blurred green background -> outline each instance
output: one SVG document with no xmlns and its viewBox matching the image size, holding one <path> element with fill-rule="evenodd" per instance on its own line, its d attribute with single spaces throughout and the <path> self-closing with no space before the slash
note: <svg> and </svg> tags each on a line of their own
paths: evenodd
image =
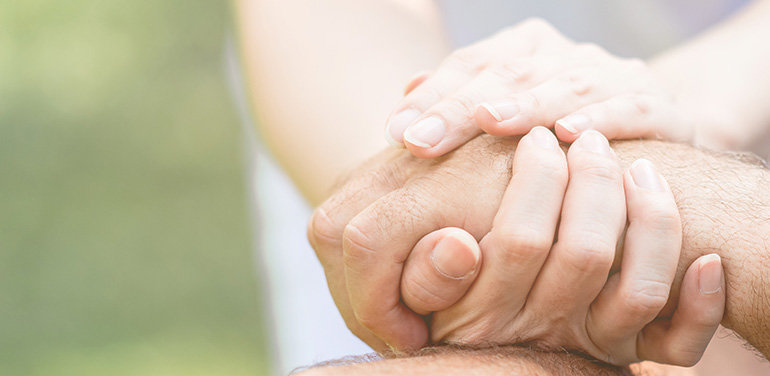
<svg viewBox="0 0 770 376">
<path fill-rule="evenodd" d="M 132 1 L 104 0 L 71 0 L 64 2 L 33 0 L 0 0 L 0 375 L 251 375 L 267 373 L 257 284 L 253 272 L 239 125 L 223 74 L 223 44 L 230 20 L 229 2 L 200 0 Z"/>
</svg>

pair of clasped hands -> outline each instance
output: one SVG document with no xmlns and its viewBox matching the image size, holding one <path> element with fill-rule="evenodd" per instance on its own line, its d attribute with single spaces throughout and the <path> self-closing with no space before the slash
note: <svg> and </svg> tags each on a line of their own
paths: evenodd
<svg viewBox="0 0 770 376">
<path fill-rule="evenodd" d="M 693 123 L 656 81 L 650 69 L 642 61 L 618 58 L 593 45 L 575 44 L 541 21 L 533 19 L 450 55 L 434 73 L 417 75 L 407 86 L 406 95 L 389 119 L 385 137 L 408 151 L 391 147 L 372 158 L 314 213 L 307 233 L 324 268 L 332 295 L 350 330 L 378 351 L 415 350 L 432 343 L 462 343 L 476 346 L 518 344 L 579 351 L 617 366 L 645 360 L 677 365 L 691 365 L 699 360 L 722 318 L 725 303 L 723 270 L 718 255 L 701 256 L 687 268 L 681 283 L 674 282 L 681 246 L 681 223 L 675 199 L 665 179 L 648 160 L 639 159 L 624 171 L 606 138 L 654 137 L 678 140 L 692 139 Z M 557 139 L 572 145 L 564 152 Z"/>
</svg>

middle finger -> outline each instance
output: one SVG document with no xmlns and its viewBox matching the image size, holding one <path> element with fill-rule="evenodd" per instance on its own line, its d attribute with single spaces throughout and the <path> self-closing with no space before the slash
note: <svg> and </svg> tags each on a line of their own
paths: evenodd
<svg viewBox="0 0 770 376">
<path fill-rule="evenodd" d="M 605 283 L 615 256 L 616 244 L 626 222 L 626 210 L 622 174 L 618 161 L 606 138 L 596 131 L 587 131 L 573 144 L 568 153 L 570 180 L 565 197 L 557 241 L 544 265 L 527 301 L 527 321 L 574 323 L 584 322 L 587 309 Z M 545 330 L 552 325 L 544 325 Z"/>
</svg>

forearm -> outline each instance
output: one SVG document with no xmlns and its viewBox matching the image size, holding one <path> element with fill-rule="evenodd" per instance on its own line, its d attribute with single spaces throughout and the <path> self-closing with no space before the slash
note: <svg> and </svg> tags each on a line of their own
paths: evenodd
<svg viewBox="0 0 770 376">
<path fill-rule="evenodd" d="M 696 143 L 701 141 L 707 145 L 741 150 L 747 147 L 770 126 L 770 109 L 767 105 L 767 99 L 770 95 L 770 43 L 766 42 L 770 31 L 770 0 L 756 0 L 727 20 L 690 41 L 663 53 L 650 61 L 651 67 L 676 98 L 684 111 L 692 115 L 695 128 Z"/>
<path fill-rule="evenodd" d="M 339 361 L 332 361 L 314 366 L 299 374 L 305 376 L 348 375 L 383 375 L 406 374 L 451 376 L 456 375 L 482 375 L 486 376 L 511 375 L 562 375 L 566 372 L 570 375 L 590 375 L 594 376 L 627 375 L 624 369 L 590 360 L 575 354 L 564 351 L 554 352 L 543 352 L 528 347 L 508 346 L 476 349 L 471 347 L 451 346 L 437 346 L 410 353 L 403 353 L 399 357 L 375 361 L 366 356 L 348 357 Z M 633 374 L 648 374 L 644 370 L 654 372 L 654 366 L 633 366 Z"/>
<path fill-rule="evenodd" d="M 396 104 L 409 77 L 417 71 L 435 66 L 446 53 L 448 49 L 435 5 L 430 1 L 379 0 L 371 1 L 345 0 L 320 1 L 310 0 L 236 0 L 236 6 L 244 64 L 259 131 L 277 159 L 311 203 L 316 204 L 326 196 L 334 181 L 345 170 L 356 165 L 386 145 L 383 133 L 386 118 L 392 106 Z"/>
<path fill-rule="evenodd" d="M 763 353 L 765 357 L 770 357 L 770 254 L 768 250 L 770 226 L 770 172 L 751 158 L 742 159 L 735 155 L 709 153 L 684 145 L 650 141 L 616 142 L 614 146 L 622 162 L 627 165 L 641 157 L 650 158 L 669 182 L 674 192 L 683 222 L 683 243 L 678 282 L 684 272 L 684 268 L 699 256 L 716 252 L 722 257 L 727 289 L 727 306 L 723 324 L 737 332 Z"/>
</svg>

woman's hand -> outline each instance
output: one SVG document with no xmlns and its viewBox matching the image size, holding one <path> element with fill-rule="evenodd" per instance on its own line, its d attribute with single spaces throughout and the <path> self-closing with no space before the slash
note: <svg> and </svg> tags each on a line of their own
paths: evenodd
<svg viewBox="0 0 770 376">
<path fill-rule="evenodd" d="M 490 232 L 480 241 L 480 254 L 471 236 L 458 229 L 443 229 L 426 236 L 415 248 L 406 261 L 401 287 L 403 302 L 422 316 L 434 311 L 430 327 L 432 340 L 480 345 L 525 343 L 552 348 L 561 347 L 582 351 L 609 363 L 623 365 L 642 360 L 687 366 L 698 362 L 722 318 L 725 300 L 721 263 L 717 255 L 707 255 L 698 259 L 688 268 L 681 286 L 672 288 L 681 245 L 681 223 L 673 196 L 666 182 L 649 161 L 639 160 L 623 173 L 606 139 L 596 132 L 585 132 L 571 147 L 566 158 L 551 131 L 538 127 L 521 139 L 514 160 L 514 172 Z M 622 257 L 615 252 L 617 243 L 622 243 L 624 250 L 619 270 L 612 265 Z M 629 225 L 624 232 L 627 208 Z"/>
<path fill-rule="evenodd" d="M 433 74 L 419 74 L 407 86 L 407 94 L 390 116 L 386 129 L 386 138 L 395 145 L 405 145 L 413 155 L 423 158 L 434 158 L 455 149 L 483 131 L 496 136 L 523 135 L 536 126 L 554 128 L 561 141 L 573 142 L 587 129 L 597 130 L 610 139 L 644 137 L 683 140 L 692 138 L 694 124 L 658 83 L 646 63 L 638 59 L 628 59 L 615 56 L 595 45 L 574 43 L 544 21 L 534 19 L 505 30 L 490 38 L 454 52 L 439 67 Z"/>
</svg>

